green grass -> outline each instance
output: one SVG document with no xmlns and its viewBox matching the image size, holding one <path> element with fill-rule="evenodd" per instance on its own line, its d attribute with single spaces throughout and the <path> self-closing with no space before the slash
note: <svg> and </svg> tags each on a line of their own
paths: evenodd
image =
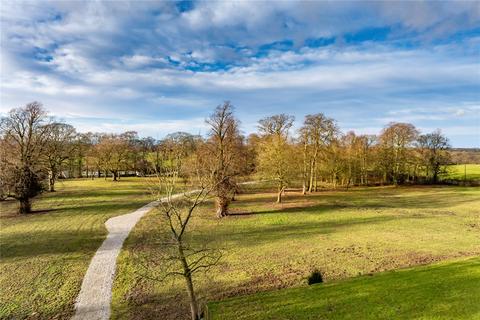
<svg viewBox="0 0 480 320">
<path fill-rule="evenodd" d="M 196 286 L 204 301 L 221 300 L 233 297 L 282 288 L 304 286 L 306 277 L 312 269 L 319 268 L 325 276 L 327 282 L 368 274 L 448 260 L 480 255 L 480 188 L 446 186 L 442 187 L 427 186 L 423 187 L 388 187 L 354 188 L 348 191 L 328 191 L 306 196 L 295 193 L 287 194 L 285 203 L 280 205 L 274 204 L 275 194 L 267 192 L 241 195 L 231 208 L 237 214 L 220 220 L 215 218 L 211 203 L 205 206 L 198 212 L 191 241 L 198 244 L 211 240 L 225 252 L 224 257 L 219 266 L 207 274 L 197 277 Z M 152 212 L 140 221 L 129 238 L 119 258 L 118 270 L 113 293 L 113 319 L 157 319 L 160 313 L 163 319 L 180 319 L 188 317 L 183 284 L 180 280 L 171 280 L 161 283 L 145 279 L 136 255 L 151 255 L 160 248 L 155 242 L 166 230 L 162 224 L 158 213 Z M 151 269 L 155 272 L 156 267 L 152 265 Z"/>
<path fill-rule="evenodd" d="M 0 225 L 1 229 L 0 242 L 0 318 L 67 319 L 72 315 L 74 301 L 80 289 L 81 282 L 93 255 L 104 239 L 107 233 L 104 223 L 110 217 L 130 212 L 151 200 L 145 187 L 145 180 L 138 178 L 123 178 L 118 182 L 104 181 L 103 179 L 58 181 L 57 192 L 43 194 L 33 203 L 34 214 L 19 216 L 15 214 L 15 201 L 0 202 Z"/>
<path fill-rule="evenodd" d="M 442 179 L 449 180 L 465 180 L 465 168 L 466 170 L 466 181 L 480 181 L 480 164 L 469 164 L 465 165 L 461 164 L 459 165 L 451 165 L 447 167 L 447 174 L 442 175 Z"/>
<path fill-rule="evenodd" d="M 444 263 L 404 270 L 387 272 L 372 276 L 364 276 L 349 280 L 262 293 L 209 304 L 209 320 L 233 319 L 240 320 L 247 320 L 273 319 L 277 320 L 340 319 L 480 319 L 480 258 L 476 258 L 450 263 Z"/>
</svg>

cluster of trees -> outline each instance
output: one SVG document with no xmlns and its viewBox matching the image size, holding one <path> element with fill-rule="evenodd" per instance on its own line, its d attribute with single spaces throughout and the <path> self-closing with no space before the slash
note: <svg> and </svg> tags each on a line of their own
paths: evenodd
<svg viewBox="0 0 480 320">
<path fill-rule="evenodd" d="M 50 118 L 39 102 L 33 102 L 22 108 L 14 109 L 0 120 L 0 198 L 12 197 L 20 201 L 19 211 L 25 213 L 30 211 L 30 199 L 46 189 L 54 192 L 56 180 L 60 177 L 111 177 L 114 181 L 127 174 L 144 176 L 157 173 L 181 172 L 185 179 L 201 176 L 211 179 L 216 200 L 216 213 L 219 218 L 228 215 L 228 208 L 237 191 L 237 181 L 239 177 L 255 174 L 262 178 L 275 181 L 278 187 L 277 201 L 281 202 L 286 187 L 302 187 L 304 193 L 317 191 L 320 186 L 327 185 L 331 187 L 356 185 L 437 182 L 445 164 L 450 163 L 448 139 L 438 131 L 422 135 L 413 125 L 406 123 L 391 123 L 382 130 L 379 135 L 358 135 L 353 132 L 342 133 L 335 121 L 321 113 L 306 116 L 298 131 L 293 132 L 294 116 L 279 114 L 261 119 L 258 123 L 258 132 L 245 137 L 239 130 L 240 122 L 235 118 L 233 106 L 228 102 L 218 106 L 206 121 L 210 128 L 209 135 L 203 137 L 181 132 L 173 133 L 158 141 L 150 137 L 140 138 L 137 133 L 132 131 L 119 134 L 93 133 L 78 133 L 73 126 Z"/>
<path fill-rule="evenodd" d="M 480 163 L 480 149 L 478 148 L 468 148 L 470 149 L 462 148 L 453 148 L 450 150 L 451 158 L 451 162 L 455 164 L 467 164 Z"/>
<path fill-rule="evenodd" d="M 248 141 L 257 145 L 256 166 L 257 172 L 265 177 L 277 181 L 278 193 L 277 201 L 281 202 L 282 193 L 288 185 L 299 186 L 301 181 L 303 193 L 317 191 L 320 185 L 327 185 L 334 188 L 339 185 L 348 187 L 352 185 L 387 184 L 394 184 L 428 182 L 437 183 L 440 175 L 450 161 L 448 140 L 439 130 L 428 134 L 421 134 L 413 125 L 405 123 L 391 123 L 378 135 L 357 135 L 352 131 L 342 134 L 335 121 L 321 113 L 306 116 L 296 138 L 289 137 L 289 131 L 293 124 L 294 117 L 283 114 L 268 117 L 259 121 L 259 134 L 251 134 Z"/>
</svg>

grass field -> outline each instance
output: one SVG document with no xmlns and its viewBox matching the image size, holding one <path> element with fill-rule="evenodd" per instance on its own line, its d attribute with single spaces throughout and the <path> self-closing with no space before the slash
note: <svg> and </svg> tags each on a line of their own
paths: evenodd
<svg viewBox="0 0 480 320">
<path fill-rule="evenodd" d="M 331 319 L 480 319 L 480 257 L 456 262 L 444 263 L 404 270 L 387 272 L 372 276 L 363 276 L 348 280 L 297 288 L 261 293 L 244 297 L 230 299 L 219 303 L 210 303 L 209 308 L 209 320 L 237 319 L 254 320 L 267 319 L 284 320 Z"/>
<path fill-rule="evenodd" d="M 465 165 L 461 164 L 459 165 L 451 165 L 447 167 L 447 173 L 444 175 L 442 175 L 442 179 L 457 180 L 464 180 L 466 176 L 467 181 L 480 181 L 480 164 L 469 164 Z M 466 171 L 466 175 L 465 174 Z"/>
<path fill-rule="evenodd" d="M 58 181 L 57 192 L 41 195 L 32 207 L 35 213 L 23 216 L 15 215 L 15 201 L 0 202 L 0 226 L 1 230 L 0 245 L 1 260 L 0 265 L 0 318 L 17 319 L 67 319 L 72 315 L 74 300 L 80 289 L 81 282 L 92 256 L 107 235 L 104 223 L 108 218 L 135 210 L 150 200 L 143 178 L 123 178 L 118 182 L 106 181 L 102 179 L 90 180 Z"/>
<path fill-rule="evenodd" d="M 275 194 L 266 192 L 251 194 L 242 194 L 232 207 L 235 215 L 219 220 L 215 218 L 211 204 L 201 209 L 193 227 L 196 231 L 190 240 L 194 243 L 202 243 L 208 240 L 214 241 L 224 252 L 223 260 L 217 268 L 198 278 L 196 285 L 204 301 L 215 301 L 275 289 L 305 286 L 307 276 L 313 268 L 319 268 L 323 273 L 327 283 L 373 273 L 449 260 L 480 255 L 480 188 L 446 186 L 442 187 L 387 187 L 355 188 L 348 191 L 326 191 L 306 196 L 295 193 L 287 194 L 284 204 L 274 204 Z M 159 249 L 155 242 L 165 230 L 159 223 L 159 213 L 152 212 L 141 220 L 130 236 L 120 257 L 113 295 L 113 319 L 157 319 L 161 313 L 163 319 L 177 319 L 186 318 L 183 285 L 179 280 L 169 280 L 162 283 L 144 279 L 136 257 L 139 253 L 148 255 Z M 451 295 L 464 288 L 461 282 L 452 281 Z M 332 297 L 339 295 L 332 289 Z M 339 300 L 340 304 L 349 302 L 345 300 Z M 379 279 L 376 285 L 383 287 Z M 306 312 L 310 305 L 304 305 Z"/>
</svg>

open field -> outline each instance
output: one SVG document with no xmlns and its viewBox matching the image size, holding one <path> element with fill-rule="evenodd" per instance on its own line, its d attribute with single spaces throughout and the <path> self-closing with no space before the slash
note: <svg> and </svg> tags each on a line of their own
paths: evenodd
<svg viewBox="0 0 480 320">
<path fill-rule="evenodd" d="M 138 178 L 123 178 L 118 182 L 106 181 L 102 179 L 90 180 L 77 180 L 59 181 L 57 193 L 44 193 L 33 205 L 35 213 L 23 216 L 14 215 L 15 201 L 0 202 L 0 213 L 1 232 L 0 245 L 1 252 L 0 273 L 0 318 L 67 319 L 72 315 L 74 300 L 79 292 L 81 283 L 91 258 L 106 236 L 105 222 L 108 218 L 135 210 L 151 200 L 145 186 L 145 180 Z"/>
<path fill-rule="evenodd" d="M 457 165 L 451 165 L 447 167 L 447 174 L 442 175 L 442 179 L 451 180 L 464 180 L 466 176 L 466 181 L 480 181 L 480 164 L 468 164 L 466 165 L 461 164 Z M 464 174 L 466 170 L 466 175 Z"/>
<path fill-rule="evenodd" d="M 295 193 L 288 193 L 284 204 L 274 204 L 275 194 L 267 192 L 242 194 L 232 207 L 235 215 L 219 220 L 215 218 L 211 204 L 202 207 L 194 224 L 195 232 L 190 240 L 194 243 L 202 243 L 208 240 L 213 241 L 224 250 L 223 260 L 218 267 L 197 280 L 197 289 L 203 296 L 203 301 L 215 301 L 274 289 L 305 286 L 305 278 L 313 268 L 321 269 L 327 282 L 390 270 L 480 255 L 480 188 L 457 187 L 449 186 L 439 187 L 388 187 L 354 188 L 348 191 L 325 191 L 305 196 Z M 120 257 L 113 295 L 113 319 L 156 319 L 160 313 L 163 319 L 177 319 L 186 317 L 183 287 L 183 282 L 170 280 L 159 283 L 140 276 L 144 273 L 136 258 L 138 254 L 149 255 L 159 248 L 155 242 L 165 230 L 159 223 L 159 213 L 151 212 L 139 222 L 127 241 Z M 387 281 L 375 280 L 375 286 L 386 286 Z M 455 281 L 452 281 L 452 295 L 456 292 Z M 340 305 L 348 300 L 339 300 Z M 338 294 L 332 291 L 332 297 Z"/>
<path fill-rule="evenodd" d="M 230 299 L 219 303 L 210 303 L 208 320 L 233 319 L 257 320 L 264 319 L 287 320 L 324 319 L 480 319 L 480 258 L 474 258 L 455 262 L 443 263 L 403 270 L 387 272 L 372 276 L 363 276 L 352 279 L 325 284 L 319 284 L 308 287 L 297 288 L 261 293 L 244 297 Z"/>
</svg>

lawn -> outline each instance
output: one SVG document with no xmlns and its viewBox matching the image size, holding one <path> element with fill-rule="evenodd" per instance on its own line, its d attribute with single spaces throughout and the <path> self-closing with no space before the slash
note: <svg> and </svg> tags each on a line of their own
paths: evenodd
<svg viewBox="0 0 480 320">
<path fill-rule="evenodd" d="M 467 181 L 480 181 L 480 164 L 461 164 L 457 165 L 451 165 L 447 167 L 447 174 L 442 175 L 442 179 L 453 180 L 465 180 L 465 176 Z"/>
<path fill-rule="evenodd" d="M 235 215 L 219 220 L 215 218 L 211 203 L 202 207 L 194 223 L 194 231 L 190 241 L 198 244 L 211 241 L 224 250 L 223 260 L 217 268 L 197 278 L 196 286 L 204 301 L 216 301 L 276 289 L 305 286 L 307 275 L 315 268 L 319 268 L 323 273 L 327 283 L 385 271 L 480 255 L 480 188 L 449 186 L 421 186 L 415 187 L 384 187 L 354 188 L 348 191 L 324 191 L 305 196 L 293 192 L 288 194 L 283 204 L 274 204 L 275 194 L 270 192 L 244 193 L 233 204 L 232 209 Z M 112 319 L 156 319 L 161 315 L 163 319 L 179 319 L 187 317 L 184 297 L 183 282 L 171 279 L 163 282 L 148 280 L 142 276 L 145 272 L 136 258 L 140 255 L 150 255 L 160 248 L 156 242 L 166 230 L 160 222 L 159 214 L 153 211 L 139 222 L 128 239 L 119 259 L 118 271 L 114 286 Z M 464 287 L 455 287 L 455 280 L 450 291 L 453 295 Z M 339 304 L 348 304 L 348 300 L 339 300 Z M 435 296 L 431 296 L 431 304 L 435 304 Z M 155 266 L 151 265 L 151 270 L 156 271 Z M 388 304 L 383 304 L 384 308 L 389 309 Z"/>
<path fill-rule="evenodd" d="M 1 229 L 0 244 L 0 318 L 66 319 L 72 316 L 74 301 L 80 289 L 81 282 L 93 255 L 101 244 L 107 233 L 103 223 L 110 217 L 130 212 L 150 201 L 150 197 L 145 187 L 146 183 L 144 179 L 136 178 L 123 178 L 118 182 L 106 181 L 102 179 L 58 181 L 57 192 L 43 194 L 33 204 L 34 213 L 23 216 L 15 215 L 15 201 L 0 202 L 0 225 Z"/>
<path fill-rule="evenodd" d="M 232 299 L 209 305 L 209 320 L 233 319 L 240 320 L 251 320 L 270 319 L 280 320 L 337 319 L 480 319 L 480 257 L 456 262 L 434 264 L 430 266 L 387 272 L 372 276 L 363 276 L 348 280 L 297 288 L 268 292 Z"/>
</svg>

